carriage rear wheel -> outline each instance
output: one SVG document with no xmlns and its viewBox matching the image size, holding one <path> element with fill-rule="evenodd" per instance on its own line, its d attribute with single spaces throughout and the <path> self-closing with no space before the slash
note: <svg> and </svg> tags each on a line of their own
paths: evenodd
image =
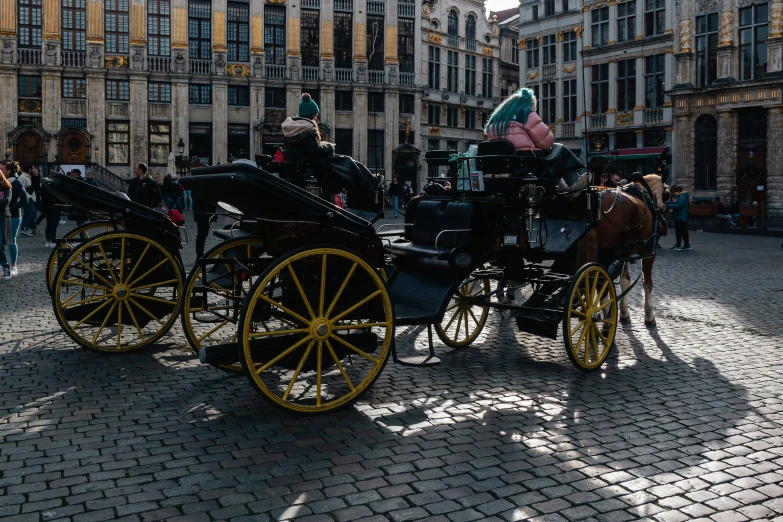
<svg viewBox="0 0 783 522">
<path fill-rule="evenodd" d="M 258 237 L 245 237 L 225 241 L 217 245 L 203 256 L 207 259 L 243 259 L 242 266 L 230 262 L 210 264 L 204 270 L 199 263 L 192 269 L 185 282 L 184 303 L 181 320 L 185 336 L 192 349 L 198 354 L 201 347 L 211 345 L 226 343 L 237 343 L 238 334 L 237 329 L 238 317 L 244 300 L 261 270 L 247 260 L 257 258 L 265 252 L 263 240 Z M 241 373 L 243 369 L 240 363 L 229 365 L 219 365 L 218 367 L 228 372 Z"/>
<path fill-rule="evenodd" d="M 440 323 L 436 324 L 436 331 L 438 336 L 443 343 L 452 348 L 463 348 L 471 345 L 482 331 L 488 317 L 489 307 L 478 305 L 470 300 L 482 295 L 487 298 L 491 292 L 491 281 L 489 277 L 478 277 L 469 276 L 460 286 L 452 298 Z"/>
<path fill-rule="evenodd" d="M 394 335 L 394 314 L 387 287 L 381 275 L 358 254 L 338 247 L 324 246 L 298 249 L 275 260 L 259 277 L 245 303 L 239 326 L 239 355 L 249 380 L 265 399 L 282 408 L 301 414 L 319 414 L 347 406 L 359 398 L 377 379 L 388 359 Z"/>
<path fill-rule="evenodd" d="M 154 343 L 169 330 L 178 317 L 184 279 L 182 265 L 167 249 L 152 239 L 124 232 L 108 232 L 83 242 L 64 258 L 54 280 L 52 298 L 56 318 L 65 332 L 78 344 L 100 352 L 115 353 L 135 350 Z"/>
<path fill-rule="evenodd" d="M 65 240 L 59 245 L 53 249 L 48 259 L 46 267 L 46 282 L 48 291 L 51 293 L 53 282 L 58 269 L 58 261 L 63 257 L 82 241 L 103 233 L 109 232 L 113 230 L 123 230 L 124 226 L 120 223 L 114 224 L 110 221 L 106 220 L 99 220 L 86 223 L 77 227 L 70 231 L 61 239 Z"/>
<path fill-rule="evenodd" d="M 587 372 L 596 370 L 603 364 L 612 349 L 616 333 L 618 309 L 615 289 L 612 279 L 602 265 L 594 262 L 581 267 L 572 278 L 564 311 L 563 330 L 564 343 L 570 360 L 581 371 Z"/>
</svg>

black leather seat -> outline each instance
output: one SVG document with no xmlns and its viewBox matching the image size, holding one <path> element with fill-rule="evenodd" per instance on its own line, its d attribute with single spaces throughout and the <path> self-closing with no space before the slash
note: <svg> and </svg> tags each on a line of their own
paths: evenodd
<svg viewBox="0 0 783 522">
<path fill-rule="evenodd" d="M 423 200 L 418 202 L 413 226 L 409 232 L 410 241 L 400 240 L 391 244 L 389 248 L 393 253 L 439 258 L 447 257 L 456 249 L 468 248 L 470 244 L 470 231 L 473 218 L 473 204 L 465 202 Z"/>
<path fill-rule="evenodd" d="M 252 235 L 250 231 L 243 230 L 238 226 L 232 228 L 228 227 L 220 229 L 213 231 L 213 235 L 218 238 L 224 240 L 247 237 Z"/>
</svg>

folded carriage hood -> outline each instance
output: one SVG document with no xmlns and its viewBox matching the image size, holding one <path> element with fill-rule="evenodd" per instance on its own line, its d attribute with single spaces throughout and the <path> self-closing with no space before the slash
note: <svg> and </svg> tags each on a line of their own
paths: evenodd
<svg viewBox="0 0 783 522">
<path fill-rule="evenodd" d="M 193 192 L 193 196 L 215 205 L 222 201 L 237 208 L 249 218 L 273 221 L 302 221 L 320 223 L 345 229 L 364 236 L 374 235 L 374 229 L 370 222 L 363 219 L 266 172 L 248 165 L 224 165 L 193 170 L 192 176 L 181 178 L 181 182 L 185 187 Z"/>
</svg>

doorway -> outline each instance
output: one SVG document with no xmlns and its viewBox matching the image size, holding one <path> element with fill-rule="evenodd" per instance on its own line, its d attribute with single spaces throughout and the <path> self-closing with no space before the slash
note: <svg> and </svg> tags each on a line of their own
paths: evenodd
<svg viewBox="0 0 783 522">
<path fill-rule="evenodd" d="M 23 164 L 36 164 L 40 162 L 43 154 L 43 149 L 41 137 L 37 133 L 31 132 L 26 132 L 20 136 L 17 142 L 17 161 Z"/>
<path fill-rule="evenodd" d="M 737 162 L 736 181 L 738 201 L 745 202 L 750 197 L 751 201 L 765 202 L 766 198 L 767 137 L 767 118 L 766 109 L 762 108 L 744 109 L 738 112 L 738 121 Z"/>
<path fill-rule="evenodd" d="M 191 158 L 198 157 L 202 165 L 211 165 L 212 147 L 212 127 L 211 123 L 191 123 L 189 131 L 189 154 Z"/>
<path fill-rule="evenodd" d="M 250 129 L 248 125 L 229 124 L 227 129 L 228 137 L 228 156 L 229 160 L 234 159 L 250 159 Z"/>
<path fill-rule="evenodd" d="M 79 132 L 74 131 L 66 134 L 61 141 L 61 155 L 62 161 L 72 164 L 83 164 L 86 160 L 87 145 L 84 136 Z"/>
<path fill-rule="evenodd" d="M 409 156 L 398 156 L 394 164 L 394 173 L 401 182 L 409 184 L 408 185 L 411 189 L 411 194 L 417 194 L 417 167 L 416 160 Z"/>
</svg>

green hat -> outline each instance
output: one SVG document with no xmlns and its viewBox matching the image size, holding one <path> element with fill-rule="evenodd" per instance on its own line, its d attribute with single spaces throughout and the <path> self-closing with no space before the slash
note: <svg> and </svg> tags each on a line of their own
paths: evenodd
<svg viewBox="0 0 783 522">
<path fill-rule="evenodd" d="M 320 113 L 319 107 L 315 101 L 311 97 L 307 92 L 302 95 L 301 101 L 298 108 L 298 113 L 299 117 L 311 117 Z"/>
</svg>

